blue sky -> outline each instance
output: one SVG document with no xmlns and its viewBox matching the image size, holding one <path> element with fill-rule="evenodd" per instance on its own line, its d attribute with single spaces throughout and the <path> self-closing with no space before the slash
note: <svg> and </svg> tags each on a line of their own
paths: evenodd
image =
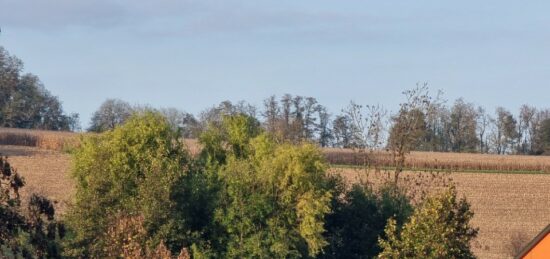
<svg viewBox="0 0 550 259">
<path fill-rule="evenodd" d="M 547 108 L 550 97 L 550 1 L 315 1 L 208 1 L 153 1 L 107 0 L 85 1 L 0 0 L 0 44 L 25 62 L 25 71 L 38 75 L 49 90 L 60 98 L 68 112 L 80 112 L 83 124 L 87 125 L 92 112 L 107 98 L 120 98 L 134 104 L 149 104 L 155 107 L 175 107 L 189 112 L 196 113 L 223 100 L 246 100 L 259 106 L 268 95 L 290 93 L 315 97 L 335 114 L 351 100 L 361 104 L 380 104 L 395 111 L 403 90 L 414 87 L 415 83 L 427 81 L 432 89 L 441 89 L 450 101 L 460 97 L 493 110 L 498 104 L 514 110 L 525 103 Z"/>
</svg>

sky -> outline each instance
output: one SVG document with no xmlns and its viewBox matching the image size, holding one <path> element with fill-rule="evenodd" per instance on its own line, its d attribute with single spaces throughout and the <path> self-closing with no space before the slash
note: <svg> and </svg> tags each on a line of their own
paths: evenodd
<svg viewBox="0 0 550 259">
<path fill-rule="evenodd" d="M 0 0 L 0 45 L 25 62 L 25 71 L 38 75 L 47 89 L 61 100 L 66 111 L 79 113 L 85 127 L 92 114 L 106 98 L 118 98 L 134 104 L 148 104 L 154 107 L 173 107 L 195 114 L 224 100 L 236 101 L 246 100 L 259 106 L 267 96 L 287 93 L 315 97 L 333 113 L 337 113 L 352 100 L 360 104 L 379 104 L 395 112 L 404 90 L 413 88 L 417 82 L 428 82 L 431 91 L 442 90 L 450 104 L 459 97 L 492 110 L 500 105 L 515 111 L 524 103 L 544 108 L 550 106 L 550 1 L 326 1 L 322 0 L 236 1 L 230 0 L 170 1 L 101 0 L 87 1 L 61 0 Z"/>
</svg>

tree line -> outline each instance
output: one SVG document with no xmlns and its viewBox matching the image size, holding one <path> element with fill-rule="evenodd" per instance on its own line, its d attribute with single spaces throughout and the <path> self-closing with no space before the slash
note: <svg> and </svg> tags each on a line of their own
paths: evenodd
<svg viewBox="0 0 550 259">
<path fill-rule="evenodd" d="M 279 97 L 271 96 L 263 101 L 263 107 L 259 108 L 244 101 L 236 103 L 226 101 L 205 110 L 197 116 L 174 108 L 158 109 L 166 117 L 172 126 L 185 138 L 197 138 L 211 123 L 219 124 L 224 115 L 246 114 L 257 119 L 264 130 L 274 135 L 277 139 L 297 143 L 305 140 L 316 143 L 322 147 L 389 149 L 399 143 L 398 139 L 405 137 L 412 138 L 410 150 L 449 152 L 469 152 L 503 154 L 517 154 L 540 155 L 550 151 L 550 109 L 541 109 L 528 105 L 523 105 L 516 114 L 500 106 L 492 114 L 484 108 L 460 98 L 449 105 L 442 98 L 441 93 L 431 94 L 426 84 L 417 87 L 404 92 L 404 103 L 410 107 L 401 106 L 399 110 L 392 114 L 379 105 L 362 105 L 352 102 L 338 114 L 332 114 L 313 97 L 295 96 L 288 94 Z M 90 123 L 89 131 L 100 132 L 114 128 L 122 123 L 136 111 L 151 109 L 146 107 L 135 107 L 121 100 L 107 99 L 94 114 Z"/>
<path fill-rule="evenodd" d="M 516 114 L 500 106 L 493 112 L 460 98 L 449 104 L 443 100 L 441 93 L 431 94 L 425 84 L 420 84 L 415 88 L 404 92 L 405 104 L 412 98 L 426 103 L 417 103 L 415 107 L 402 107 L 395 113 L 390 113 L 380 105 L 363 105 L 352 102 L 338 113 L 333 114 L 313 97 L 286 94 L 280 97 L 272 96 L 265 99 L 260 108 L 243 101 L 235 103 L 227 101 L 205 110 L 196 116 L 174 108 L 160 109 L 174 127 L 178 129 L 184 138 L 197 138 L 209 123 L 219 123 L 223 115 L 242 113 L 258 119 L 264 129 L 279 139 L 296 143 L 306 140 L 316 143 L 322 147 L 361 148 L 379 149 L 388 148 L 396 143 L 396 134 L 408 134 L 400 129 L 399 122 L 416 123 L 414 132 L 415 142 L 411 150 L 451 152 L 470 152 L 504 154 L 529 154 L 538 155 L 550 152 L 550 109 L 542 109 L 528 105 L 523 105 Z M 23 72 L 23 62 L 0 46 L 0 127 L 6 127 L 53 130 L 80 130 L 79 114 L 64 113 L 60 100 L 49 92 L 35 75 Z M 151 108 L 142 106 L 133 106 L 123 100 L 107 99 L 93 115 L 88 131 L 101 132 L 111 129 L 125 122 L 133 112 Z"/>
<path fill-rule="evenodd" d="M 79 129 L 80 125 L 78 113 L 66 114 L 63 110 L 61 103 L 57 97 L 52 95 L 44 86 L 36 75 L 28 73 L 23 74 L 23 62 L 15 56 L 9 54 L 4 48 L 0 46 L 0 127 L 24 128 L 31 129 L 58 130 L 68 130 L 73 131 Z"/>
</svg>

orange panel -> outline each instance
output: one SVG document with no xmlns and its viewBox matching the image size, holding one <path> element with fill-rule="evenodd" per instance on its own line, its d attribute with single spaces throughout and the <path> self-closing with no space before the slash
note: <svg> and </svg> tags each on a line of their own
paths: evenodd
<svg viewBox="0 0 550 259">
<path fill-rule="evenodd" d="M 539 242 L 523 257 L 521 258 L 526 259 L 549 259 L 550 257 L 550 233 L 547 233 L 545 237 Z"/>
</svg>

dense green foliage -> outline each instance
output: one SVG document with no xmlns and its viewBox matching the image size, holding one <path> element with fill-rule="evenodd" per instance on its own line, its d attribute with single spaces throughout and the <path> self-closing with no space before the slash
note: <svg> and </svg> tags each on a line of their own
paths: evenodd
<svg viewBox="0 0 550 259">
<path fill-rule="evenodd" d="M 294 144 L 282 141 L 264 132 L 256 119 L 245 114 L 223 115 L 219 121 L 212 121 L 200 137 L 202 152 L 195 157 L 190 156 L 174 128 L 162 114 L 154 112 L 144 112 L 134 115 L 124 124 L 102 134 L 86 137 L 75 155 L 74 176 L 78 185 L 75 204 L 68 216 L 69 234 L 65 242 L 65 255 L 79 257 L 148 257 L 160 252 L 173 255 L 190 253 L 194 258 L 374 258 L 382 251 L 378 239 L 394 242 L 393 233 L 384 230 L 388 221 L 400 227 L 408 218 L 412 211 L 412 207 L 406 195 L 397 186 L 389 185 L 375 190 L 371 185 L 356 184 L 348 187 L 340 178 L 329 174 L 321 152 L 316 145 L 305 142 Z"/>
<path fill-rule="evenodd" d="M 333 212 L 327 216 L 326 223 L 327 231 L 325 235 L 329 243 L 322 258 L 374 258 L 381 250 L 377 242 L 379 237 L 384 236 L 384 229 L 388 219 L 393 218 L 397 221 L 398 226 L 401 226 L 408 218 L 412 211 L 412 206 L 406 196 L 394 185 L 387 185 L 375 191 L 370 185 L 355 184 L 347 190 L 341 187 L 334 188 L 340 193 L 333 201 L 332 206 Z"/>
<path fill-rule="evenodd" d="M 120 216 L 139 214 L 143 215 L 148 238 L 144 242 L 154 246 L 163 239 L 169 245 L 183 241 L 187 232 L 178 233 L 185 223 L 185 218 L 178 217 L 179 210 L 172 209 L 177 205 L 171 196 L 180 191 L 178 185 L 192 169 L 188 155 L 176 135 L 170 128 L 163 117 L 153 113 L 147 113 L 130 119 L 125 126 L 98 136 L 90 136 L 83 140 L 82 147 L 75 155 L 74 177 L 77 181 L 77 194 L 74 208 L 67 219 L 74 236 L 69 241 L 69 254 L 74 256 L 89 255 L 96 257 L 103 257 L 104 248 L 108 245 L 108 239 L 105 235 L 108 227 Z"/>
<path fill-rule="evenodd" d="M 478 230 L 470 226 L 469 223 L 473 216 L 465 199 L 458 200 L 455 188 L 451 188 L 440 195 L 429 198 L 415 210 L 408 222 L 406 222 L 400 232 L 394 219 L 389 220 L 385 230 L 387 239 L 380 239 L 380 245 L 383 249 L 380 258 L 475 258 L 470 249 L 470 241 L 476 237 Z"/>
<path fill-rule="evenodd" d="M 78 114 L 66 115 L 63 111 L 60 101 L 48 91 L 44 87 L 37 76 L 30 74 L 22 74 L 23 64 L 18 58 L 9 54 L 4 48 L 0 47 L 0 127 L 29 128 L 36 129 L 59 130 L 75 130 L 79 128 Z"/>
<path fill-rule="evenodd" d="M 216 253 L 218 257 L 241 258 L 297 258 L 318 255 L 327 243 L 323 237 L 324 227 L 324 217 L 330 210 L 330 201 L 332 196 L 325 177 L 326 166 L 322 161 L 322 154 L 315 146 L 307 144 L 302 145 L 276 144 L 268 135 L 260 134 L 259 125 L 252 117 L 242 115 L 223 118 L 223 128 L 213 127 L 203 135 L 202 140 L 205 147 L 203 157 L 208 171 L 215 172 L 215 180 L 218 184 L 218 195 L 214 223 L 222 228 L 216 242 L 222 245 Z M 225 142 L 229 147 L 222 147 Z"/>
</svg>

